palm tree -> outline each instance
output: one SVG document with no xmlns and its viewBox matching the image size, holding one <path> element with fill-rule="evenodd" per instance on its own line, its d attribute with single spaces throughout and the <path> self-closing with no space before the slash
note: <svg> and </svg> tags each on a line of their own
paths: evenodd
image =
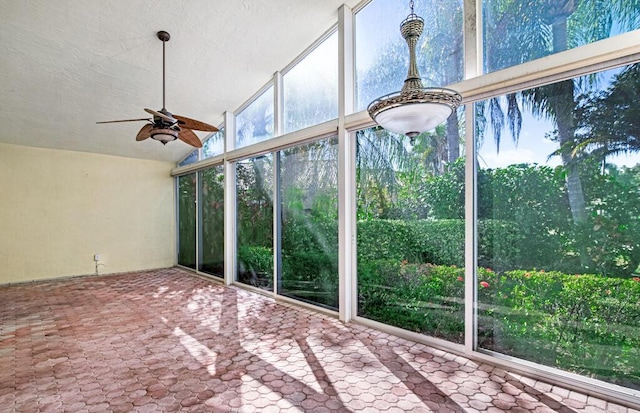
<svg viewBox="0 0 640 413">
<path fill-rule="evenodd" d="M 404 137 L 396 134 L 390 133 L 379 127 L 362 130 L 356 132 L 356 180 L 358 184 L 357 202 L 359 214 L 369 217 L 385 217 L 391 205 L 396 198 L 399 180 L 397 175 L 398 171 L 410 171 L 413 159 L 407 147 Z"/>
<path fill-rule="evenodd" d="M 485 40 L 485 62 L 488 72 L 528 61 L 552 53 L 560 52 L 577 45 L 591 42 L 610 36 L 615 21 L 623 30 L 637 28 L 640 24 L 640 10 L 637 0 L 613 0 L 606 2 L 599 0 L 535 0 L 526 2 L 514 0 L 497 0 L 485 5 L 485 20 L 495 27 L 493 34 L 496 38 Z M 507 96 L 508 110 L 506 118 L 514 141 L 518 140 L 522 118 L 519 105 L 530 107 L 533 114 L 550 118 L 556 125 L 556 137 L 560 146 L 559 153 L 566 170 L 567 191 L 574 224 L 586 223 L 587 218 L 584 194 L 578 168 L 573 155 L 576 136 L 576 127 L 574 123 L 574 112 L 577 106 L 576 97 L 577 84 L 571 79 L 554 84 L 534 89 L 519 94 L 519 98 L 513 94 Z M 491 99 L 488 106 L 489 116 L 494 132 L 494 139 L 499 148 L 501 132 L 505 124 L 505 116 L 498 99 Z"/>
<path fill-rule="evenodd" d="M 605 165 L 607 156 L 640 152 L 640 108 L 632 103 L 640 93 L 640 64 L 637 63 L 626 68 L 614 78 L 610 87 L 605 91 L 595 95 L 587 95 L 582 98 L 578 110 L 578 121 L 582 131 L 578 134 L 578 141 L 573 150 L 572 156 L 583 158 L 588 157 L 596 158 Z"/>
<path fill-rule="evenodd" d="M 422 74 L 425 86 L 442 85 L 452 84 L 463 79 L 463 12 L 462 1 L 455 0 L 426 1 L 424 19 L 430 23 L 425 28 L 421 53 L 426 71 Z M 441 160 L 452 163 L 460 157 L 460 131 L 458 117 L 454 112 L 447 120 L 446 125 L 447 148 L 446 157 Z"/>
</svg>

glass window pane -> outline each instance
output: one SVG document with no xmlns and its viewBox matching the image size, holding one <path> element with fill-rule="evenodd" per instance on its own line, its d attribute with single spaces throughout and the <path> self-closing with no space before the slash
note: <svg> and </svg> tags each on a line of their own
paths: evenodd
<svg viewBox="0 0 640 413">
<path fill-rule="evenodd" d="M 191 152 L 191 154 L 181 162 L 180 162 L 178 166 L 183 166 L 188 165 L 194 163 L 198 161 L 198 149 L 195 149 L 195 150 Z"/>
<path fill-rule="evenodd" d="M 274 114 L 274 92 L 273 87 L 269 87 L 266 91 L 241 112 L 236 116 L 236 148 L 240 148 L 273 138 L 274 125 L 273 112 Z"/>
<path fill-rule="evenodd" d="M 356 111 L 365 110 L 370 102 L 379 97 L 400 90 L 407 75 L 409 55 L 408 47 L 400 32 L 400 23 L 410 14 L 409 2 L 402 0 L 374 0 L 355 15 L 355 36 L 356 46 L 355 55 L 356 77 Z M 415 13 L 425 20 L 424 31 L 417 45 L 417 61 L 421 77 L 426 87 L 444 86 L 463 80 L 463 17 L 462 0 L 426 0 L 415 3 Z"/>
<path fill-rule="evenodd" d="M 195 269 L 196 269 L 196 174 L 192 173 L 178 178 L 178 264 Z"/>
<path fill-rule="evenodd" d="M 200 246 L 199 248 L 200 256 L 198 263 L 200 271 L 223 278 L 224 276 L 224 167 L 221 165 L 199 172 L 200 195 L 198 204 L 200 208 Z"/>
<path fill-rule="evenodd" d="M 224 149 L 224 128 L 220 128 L 220 130 L 210 135 L 206 140 L 203 145 L 202 152 L 202 159 L 206 159 L 223 153 Z"/>
<path fill-rule="evenodd" d="M 460 144 L 464 135 L 461 110 L 432 132 L 420 134 L 411 144 L 409 138 L 391 133 L 379 128 L 357 131 L 356 183 L 357 197 L 357 247 L 358 315 L 402 328 L 459 343 L 464 340 L 464 160 L 460 155 Z"/>
<path fill-rule="evenodd" d="M 280 165 L 282 233 L 282 271 L 279 281 L 278 293 L 294 298 L 333 309 L 338 309 L 338 181 L 338 155 L 337 138 L 331 138 L 280 151 L 281 161 Z"/>
<path fill-rule="evenodd" d="M 272 155 L 270 154 L 240 161 L 236 165 L 237 215 L 237 234 L 238 256 L 237 281 L 273 292 L 273 202 L 272 198 L 273 184 L 273 174 Z"/>
<path fill-rule="evenodd" d="M 284 134 L 336 118 L 338 114 L 337 104 L 338 100 L 338 45 L 337 32 L 327 39 L 293 68 L 283 76 L 284 100 Z"/>
<path fill-rule="evenodd" d="M 586 77 L 576 78 L 477 103 L 478 155 L 478 273 L 476 283 L 478 291 L 478 347 L 640 390 L 640 207 L 640 145 L 638 139 L 640 116 L 635 103 L 640 87 L 640 63 Z"/>
<path fill-rule="evenodd" d="M 524 1 L 482 0 L 484 69 L 488 73 L 614 36 L 625 32 L 640 28 L 640 8 L 637 1 L 568 1 L 546 0 Z"/>
</svg>

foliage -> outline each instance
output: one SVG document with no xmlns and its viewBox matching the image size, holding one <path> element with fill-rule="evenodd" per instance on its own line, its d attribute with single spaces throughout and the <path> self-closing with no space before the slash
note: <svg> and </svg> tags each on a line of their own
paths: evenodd
<svg viewBox="0 0 640 413">
<path fill-rule="evenodd" d="M 236 181 L 237 199 L 238 245 L 252 245 L 268 247 L 273 246 L 273 203 L 271 199 L 271 175 L 271 157 L 259 157 L 240 162 L 236 166 Z"/>
<path fill-rule="evenodd" d="M 280 293 L 329 307 L 334 309 L 338 308 L 339 279 L 338 274 L 338 252 L 327 254 L 316 251 L 295 251 L 289 254 L 283 254 L 281 285 Z"/>
<path fill-rule="evenodd" d="M 636 29 L 640 22 L 640 9 L 636 0 L 614 0 L 607 2 L 595 0 L 553 2 L 548 0 L 536 0 L 523 2 L 510 0 L 495 0 L 483 3 L 483 13 L 486 24 L 485 63 L 488 71 L 498 70 L 611 36 L 616 30 L 625 31 Z M 496 145 L 499 149 L 503 127 L 508 123 L 513 140 L 517 143 L 520 135 L 522 119 L 521 108 L 529 108 L 533 115 L 551 120 L 557 126 L 551 137 L 559 143 L 556 154 L 561 155 L 567 178 L 567 192 L 573 223 L 577 226 L 584 226 L 588 219 L 580 175 L 574 161 L 576 144 L 580 137 L 576 129 L 576 113 L 580 112 L 576 97 L 581 85 L 594 86 L 592 75 L 574 79 L 570 79 L 508 95 L 503 99 L 493 98 L 476 106 L 480 114 L 477 130 L 481 140 L 487 123 L 491 124 Z M 604 114 L 612 106 L 614 93 L 609 93 L 608 104 L 592 105 L 599 109 L 592 112 L 592 119 L 597 121 L 600 113 Z M 615 151 L 627 151 L 629 147 L 628 136 L 611 140 L 611 145 L 621 144 Z M 606 116 L 610 121 L 602 122 L 599 127 L 606 128 L 612 119 L 618 120 L 618 116 Z M 580 258 L 582 265 L 587 265 L 588 261 L 583 249 Z M 594 141 L 608 140 L 604 135 L 588 138 Z M 632 101 L 632 94 L 623 98 L 624 104 Z M 506 117 L 503 105 L 505 101 L 507 106 Z"/>
<path fill-rule="evenodd" d="M 461 343 L 464 337 L 464 307 L 463 303 L 464 283 L 460 281 L 464 273 L 463 268 L 436 266 L 428 264 L 412 264 L 395 260 L 377 260 L 360 264 L 358 270 L 358 315 L 406 329 Z"/>
<path fill-rule="evenodd" d="M 274 271 L 273 256 L 273 250 L 269 247 L 245 245 L 241 245 L 238 249 L 237 256 L 238 261 L 237 274 L 237 280 L 243 283 L 264 289 L 269 291 L 273 291 L 273 275 Z"/>
<path fill-rule="evenodd" d="M 201 256 L 199 260 L 200 270 L 216 275 L 223 276 L 224 264 L 224 175 L 222 166 L 217 166 L 199 172 L 200 190 L 199 210 L 201 222 Z"/>
<path fill-rule="evenodd" d="M 640 64 L 637 63 L 626 67 L 621 73 L 615 75 L 610 87 L 606 90 L 598 93 L 586 93 L 580 96 L 579 103 L 576 113 L 577 120 L 581 128 L 577 134 L 577 142 L 573 150 L 574 157 L 583 158 L 587 157 L 604 162 L 609 155 L 626 154 L 640 151 L 640 108 L 636 105 L 630 104 L 640 92 Z"/>
<path fill-rule="evenodd" d="M 428 263 L 442 265 L 455 265 L 462 266 L 464 262 L 465 220 L 455 220 L 367 220 L 358 222 L 358 261 L 363 262 L 381 259 L 406 260 L 412 263 Z M 562 249 L 562 239 L 548 234 L 537 235 L 524 232 L 518 222 L 507 220 L 486 219 L 478 221 L 478 265 L 494 268 L 496 272 L 531 267 L 550 269 L 564 268 L 570 270 L 580 269 L 575 259 Z"/>
<path fill-rule="evenodd" d="M 534 165 L 512 165 L 502 168 L 478 170 L 478 253 L 479 265 L 492 267 L 499 271 L 533 267 L 573 272 L 591 272 L 614 276 L 631 276 L 640 263 L 640 165 L 632 168 L 608 166 L 603 172 L 598 164 L 585 160 L 578 166 L 583 179 L 587 217 L 585 224 L 573 225 L 569 206 L 565 180 L 565 168 Z M 373 228 L 370 235 L 361 239 L 362 248 L 374 250 L 363 254 L 367 259 L 377 257 L 418 261 L 426 255 L 415 249 L 416 237 L 415 230 L 402 230 L 403 226 L 420 220 L 435 221 L 464 218 L 464 159 L 459 159 L 441 176 L 427 176 L 418 189 L 408 192 L 400 191 L 398 201 L 387 207 L 387 214 L 404 221 L 386 224 L 389 228 Z M 463 237 L 461 226 L 431 235 L 426 227 L 424 236 L 437 244 L 439 237 Z M 431 263 L 460 265 L 461 261 L 439 258 Z M 359 224 L 359 230 L 368 231 L 367 225 L 386 225 L 385 224 Z M 379 241 L 379 245 L 367 246 L 369 237 Z M 451 257 L 458 253 L 446 252 L 444 256 Z M 390 250 L 385 250 L 382 245 L 391 245 Z M 406 200 L 402 196 L 418 198 Z M 400 252 L 399 245 L 406 247 Z"/>
<path fill-rule="evenodd" d="M 422 194 L 421 198 L 423 205 L 428 206 L 425 216 L 438 219 L 464 219 L 464 174 L 465 170 L 464 165 L 464 158 L 460 158 L 448 167 L 448 171 L 441 175 L 436 175 L 428 176 L 420 186 Z"/>
<path fill-rule="evenodd" d="M 591 173 L 582 172 L 583 176 L 589 177 L 587 194 L 589 201 L 587 208 L 590 218 L 586 224 L 575 228 L 566 249 L 573 248 L 575 252 L 584 249 L 589 257 L 589 270 L 607 276 L 630 276 L 636 270 L 640 264 L 640 164 L 632 168 L 623 167 L 619 169 L 612 165 L 608 166 L 604 174 L 597 173 L 598 165 L 590 162 L 583 162 L 582 166 L 583 170 L 591 169 Z"/>
<path fill-rule="evenodd" d="M 361 130 L 356 132 L 356 179 L 358 183 L 357 190 L 357 210 L 358 218 L 377 217 L 389 217 L 389 210 L 392 205 L 393 201 L 397 199 L 398 183 L 398 171 L 407 171 L 412 169 L 414 163 L 405 144 L 403 137 L 378 127 L 370 129 Z"/>
<path fill-rule="evenodd" d="M 531 271 L 518 270 L 495 276 L 492 281 L 495 288 L 485 290 L 485 297 L 479 297 L 479 346 L 489 349 L 598 378 L 633 388 L 640 388 L 640 337 L 637 327 L 640 316 L 640 279 L 622 279 L 606 278 L 590 274 L 580 274 L 570 275 L 557 272 Z"/>
<path fill-rule="evenodd" d="M 190 174 L 178 177 L 178 208 L 179 212 L 178 231 L 178 264 L 186 266 L 195 269 L 196 265 L 196 220 L 196 173 Z"/>
<path fill-rule="evenodd" d="M 479 267 L 477 271 L 479 346 L 484 348 L 616 383 L 629 387 L 640 389 L 640 333 L 637 328 L 640 317 L 640 278 L 626 279 L 605 278 L 592 274 L 580 274 L 572 275 L 541 270 L 518 270 L 498 273 L 489 268 Z M 464 331 L 464 270 L 455 266 L 441 266 L 393 260 L 377 260 L 360 263 L 358 274 L 358 301 L 359 315 L 406 329 L 457 342 L 462 342 Z"/>
</svg>

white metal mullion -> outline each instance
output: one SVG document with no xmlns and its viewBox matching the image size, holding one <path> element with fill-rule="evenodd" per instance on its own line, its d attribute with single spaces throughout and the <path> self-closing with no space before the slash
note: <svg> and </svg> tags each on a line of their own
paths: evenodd
<svg viewBox="0 0 640 413">
<path fill-rule="evenodd" d="M 465 352 L 469 354 L 475 350 L 476 344 L 477 317 L 476 313 L 477 295 L 475 287 L 477 260 L 477 225 L 476 218 L 477 214 L 476 167 L 475 120 L 474 103 L 465 104 L 464 112 L 466 121 L 465 140 L 465 251 L 464 327 L 465 325 L 464 344 Z M 479 76 L 482 72 L 482 25 L 481 0 L 464 0 L 464 56 L 465 60 L 464 69 L 464 79 L 470 79 Z"/>
<path fill-rule="evenodd" d="M 236 213 L 236 176 L 235 163 L 225 160 L 224 165 L 224 241 L 224 254 L 225 258 L 224 263 L 224 280 L 225 284 L 230 285 L 235 279 L 237 264 L 236 252 L 237 248 Z M 225 121 L 224 146 L 224 155 L 235 147 L 236 132 L 235 129 L 235 118 L 232 112 L 224 112 Z"/>
<path fill-rule="evenodd" d="M 273 293 L 278 294 L 278 288 L 281 270 L 281 204 L 280 200 L 281 196 L 280 191 L 280 155 L 279 151 L 274 151 L 272 156 L 273 158 L 273 180 L 272 198 L 273 214 L 272 222 L 273 226 Z M 284 101 L 283 76 L 281 72 L 275 72 L 273 81 L 274 89 L 274 137 L 282 136 L 284 129 Z"/>
<path fill-rule="evenodd" d="M 173 190 L 174 194 L 174 209 L 175 213 L 174 226 L 175 243 L 174 254 L 174 259 L 175 265 L 179 265 L 179 247 L 180 243 L 179 232 L 180 208 L 179 197 L 180 192 L 179 189 L 179 177 L 174 178 L 174 185 Z"/>
<path fill-rule="evenodd" d="M 281 278 L 281 261 L 282 257 L 281 250 L 281 229 L 282 225 L 281 218 L 282 214 L 281 213 L 282 208 L 281 203 L 280 167 L 281 163 L 280 155 L 280 151 L 275 151 L 272 156 L 273 162 L 273 195 L 272 199 L 273 213 L 273 288 L 273 294 L 279 294 L 279 281 Z"/>
<path fill-rule="evenodd" d="M 482 74 L 482 58 L 483 54 L 482 37 L 482 15 L 481 10 L 482 4 L 482 0 L 464 0 L 463 8 L 464 12 L 463 48 L 464 52 L 464 79 L 470 79 L 478 76 Z"/>
<path fill-rule="evenodd" d="M 476 282 L 477 254 L 477 207 L 476 174 L 477 170 L 475 136 L 474 129 L 475 116 L 474 103 L 465 105 L 465 114 L 467 126 L 465 134 L 465 236 L 465 301 L 464 314 L 465 338 L 464 343 L 466 352 L 470 353 L 475 350 L 476 342 L 477 316 L 476 312 L 477 302 Z"/>
<path fill-rule="evenodd" d="M 202 215 L 201 210 L 201 206 L 200 175 L 200 171 L 196 172 L 192 172 L 195 174 L 195 237 L 195 271 L 199 273 L 202 244 L 200 238 L 202 232 L 200 219 Z"/>
<path fill-rule="evenodd" d="M 354 104 L 354 51 L 353 14 L 349 6 L 343 5 L 339 8 L 338 35 L 339 67 L 338 82 L 339 97 L 338 130 L 338 188 L 339 228 L 339 317 L 341 321 L 348 322 L 357 311 L 355 257 L 355 198 L 354 194 L 355 180 L 355 143 L 345 125 L 345 117 L 353 112 Z"/>
<path fill-rule="evenodd" d="M 283 80 L 283 76 L 281 72 L 275 72 L 273 81 L 274 91 L 274 136 L 275 137 L 281 136 L 284 132 L 284 101 Z"/>
</svg>

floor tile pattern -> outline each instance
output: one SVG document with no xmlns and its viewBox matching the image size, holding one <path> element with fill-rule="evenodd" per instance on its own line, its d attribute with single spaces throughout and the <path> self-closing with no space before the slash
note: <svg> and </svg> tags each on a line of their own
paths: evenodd
<svg viewBox="0 0 640 413">
<path fill-rule="evenodd" d="M 205 280 L 176 268 L 154 271 L 0 286 L 0 412 L 357 412 L 607 412 L 640 413 L 631 409 L 531 379 L 357 325 L 345 325 L 333 318 L 305 309 L 276 303 L 270 298 Z"/>
</svg>

